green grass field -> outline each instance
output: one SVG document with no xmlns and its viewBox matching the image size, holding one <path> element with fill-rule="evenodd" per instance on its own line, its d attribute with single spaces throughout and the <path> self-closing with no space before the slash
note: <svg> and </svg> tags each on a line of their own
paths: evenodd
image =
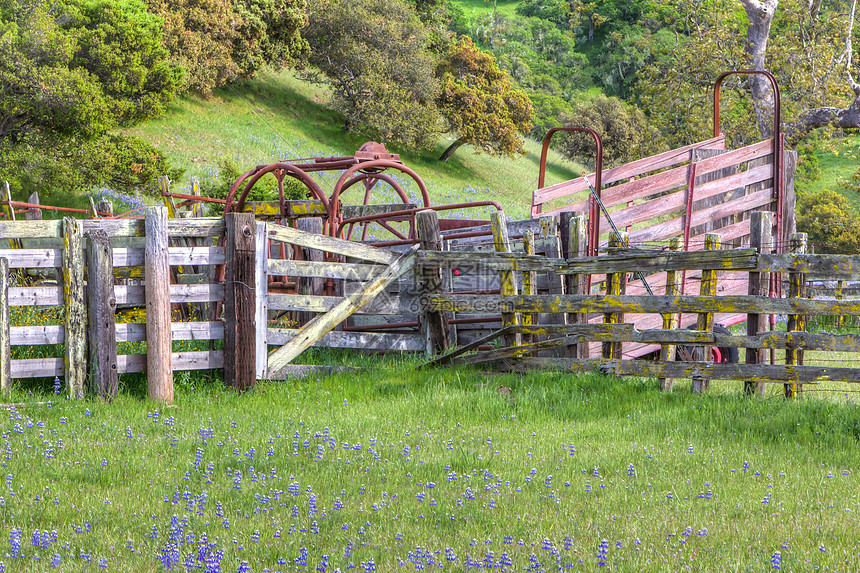
<svg viewBox="0 0 860 573">
<path fill-rule="evenodd" d="M 809 399 L 791 404 L 780 399 L 744 399 L 736 393 L 697 397 L 685 390 L 661 395 L 653 381 L 553 374 L 488 376 L 476 370 L 415 371 L 413 360 L 369 358 L 377 367 L 359 375 L 333 375 L 301 381 L 264 383 L 242 396 L 215 384 L 179 389 L 175 405 L 164 407 L 123 394 L 113 404 L 57 399 L 47 405 L 8 409 L 3 434 L 0 559 L 5 571 L 346 571 L 468 570 L 481 566 L 506 571 L 606 570 L 617 571 L 764 571 L 776 564 L 788 571 L 851 571 L 858 564 L 856 470 L 860 462 L 858 405 Z M 18 390 L 6 400 L 47 402 L 55 396 Z M 510 399 L 495 390 L 500 384 L 512 389 Z"/>
<path fill-rule="evenodd" d="M 494 7 L 492 0 L 455 0 L 453 4 L 460 6 L 467 17 L 483 16 L 492 15 Z M 499 14 L 511 18 L 516 15 L 516 7 L 519 0 L 498 0 L 496 3 L 496 8 Z"/>
<path fill-rule="evenodd" d="M 164 116 L 130 131 L 163 149 L 175 164 L 185 169 L 188 177 L 195 175 L 206 181 L 217 173 L 219 159 L 227 157 L 243 169 L 287 159 L 354 154 L 366 138 L 343 132 L 343 118 L 326 106 L 327 93 L 322 87 L 299 80 L 289 72 L 276 73 L 261 73 L 257 78 L 217 92 L 211 100 L 184 98 L 175 103 Z M 389 149 L 400 154 L 406 165 L 416 171 L 427 184 L 433 204 L 457 203 L 491 198 L 500 202 L 510 217 L 527 218 L 533 189 L 537 187 L 540 146 L 537 142 L 526 140 L 527 155 L 518 158 L 492 157 L 486 154 L 476 155 L 472 147 L 464 146 L 445 164 L 437 160 L 451 140 L 442 137 L 434 149 L 418 153 L 409 150 Z M 583 167 L 569 162 L 553 152 L 549 159 L 548 184 L 576 177 Z M 338 176 L 334 173 L 318 177 L 329 194 Z M 418 198 L 417 187 L 406 181 L 405 187 L 412 197 Z M 473 214 L 471 218 L 486 218 L 486 209 Z M 362 197 L 345 197 L 346 202 L 360 201 Z M 388 197 L 382 195 L 374 201 L 385 202 Z M 189 184 L 187 179 L 176 183 L 180 186 Z"/>
</svg>

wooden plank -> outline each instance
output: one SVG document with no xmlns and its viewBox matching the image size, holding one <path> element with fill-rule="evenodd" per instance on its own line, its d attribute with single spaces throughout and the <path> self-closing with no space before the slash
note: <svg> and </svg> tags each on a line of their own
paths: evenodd
<svg viewBox="0 0 860 573">
<path fill-rule="evenodd" d="M 0 260 L 0 392 L 5 393 L 11 392 L 12 379 L 11 362 L 11 346 L 10 317 L 8 300 L 9 276 L 9 261 L 3 256 Z"/>
<path fill-rule="evenodd" d="M 281 311 L 296 311 L 318 313 L 329 312 L 342 301 L 342 297 L 301 295 L 288 295 L 269 293 L 268 298 L 268 306 L 270 310 Z M 391 295 L 387 293 L 372 300 L 353 314 L 390 315 L 416 315 L 422 312 L 424 308 L 421 304 L 419 297 L 404 295 Z"/>
<path fill-rule="evenodd" d="M 340 331 L 330 331 L 312 346 L 319 347 L 360 349 L 370 351 L 425 352 L 425 340 L 421 334 L 401 334 L 370 332 Z M 268 344 L 277 345 L 283 345 L 299 332 L 299 329 L 268 328 Z"/>
<path fill-rule="evenodd" d="M 619 296 L 625 292 L 626 280 L 626 273 L 608 273 L 606 279 L 606 292 L 608 296 Z M 629 244 L 629 239 L 627 233 L 622 232 L 611 234 L 609 241 L 610 255 L 619 250 L 625 249 Z M 602 348 L 602 356 L 606 359 L 612 359 L 621 358 L 621 343 L 617 341 L 608 341 L 603 343 Z M 606 312 L 603 319 L 605 324 L 618 324 L 623 322 L 623 314 L 615 312 Z"/>
<path fill-rule="evenodd" d="M 690 160 L 692 150 L 702 148 L 724 148 L 724 137 L 720 137 L 712 139 L 675 149 L 652 156 L 631 162 L 621 166 L 603 171 L 602 176 L 602 182 L 604 186 L 633 177 L 638 177 L 643 174 L 686 162 Z M 581 191 L 588 190 L 583 178 L 578 178 L 570 181 L 564 182 L 538 190 L 534 194 L 533 204 L 537 205 Z M 594 173 L 588 176 L 593 181 Z"/>
<path fill-rule="evenodd" d="M 422 315 L 422 330 L 426 344 L 425 353 L 428 358 L 439 352 L 445 352 L 450 345 L 448 316 L 445 312 L 429 311 Z M 430 210 L 424 210 L 417 213 L 416 222 L 421 249 L 427 251 L 441 251 L 443 247 L 437 212 Z M 432 267 L 426 266 L 419 269 L 418 288 L 421 295 L 439 294 L 443 293 L 442 267 Z"/>
<path fill-rule="evenodd" d="M 313 376 L 328 375 L 338 373 L 354 373 L 363 371 L 363 368 L 340 366 L 310 365 L 287 364 L 279 370 L 278 378 L 270 378 L 274 380 L 284 380 L 295 377 L 302 378 Z"/>
<path fill-rule="evenodd" d="M 298 283 L 297 294 L 306 295 L 323 295 L 325 289 L 326 277 L 308 277 L 299 279 Z M 302 218 L 296 221 L 296 228 L 302 231 L 315 234 L 323 234 L 324 220 L 318 217 Z M 324 252 L 316 249 L 302 248 L 297 250 L 295 258 L 310 262 L 323 263 L 326 258 Z M 314 318 L 311 313 L 302 312 L 295 315 L 299 326 L 302 326 Z M 281 243 L 281 249 L 284 259 L 288 258 L 286 250 L 287 244 Z"/>
<path fill-rule="evenodd" d="M 687 165 L 611 187 L 604 187 L 601 198 L 605 205 L 609 207 L 661 193 L 685 184 L 684 178 L 688 169 Z M 767 140 L 696 162 L 697 173 L 701 176 L 746 162 L 764 157 L 772 153 L 772 140 Z M 584 181 L 577 185 L 558 184 L 558 189 L 546 188 L 538 192 L 536 202 L 543 204 L 551 200 L 560 198 L 587 189 Z M 547 214 L 556 214 L 562 211 L 580 211 L 587 207 L 587 201 L 582 201 L 545 212 Z M 606 175 L 616 170 L 609 170 L 604 172 L 603 186 L 639 175 L 646 172 L 634 173 L 628 171 L 622 179 L 616 179 L 613 175 L 606 179 Z M 682 161 L 690 161 L 689 153 Z M 699 194 L 697 189 L 697 199 Z"/>
<path fill-rule="evenodd" d="M 62 266 L 62 250 L 58 248 L 57 249 L 43 248 L 29 248 L 27 249 L 6 249 L 0 250 L 0 257 L 7 258 L 10 269 L 21 268 L 58 268 Z"/>
<path fill-rule="evenodd" d="M 704 270 L 702 274 L 700 285 L 700 296 L 715 296 L 717 291 L 717 275 L 715 270 Z M 714 314 L 711 312 L 703 312 L 698 314 L 697 323 L 697 330 L 709 332 L 713 330 L 714 320 Z M 710 379 L 695 376 L 692 380 L 692 389 L 693 393 L 700 394 L 708 390 L 710 386 Z M 717 251 L 720 247 L 720 236 L 716 234 L 710 234 L 706 235 L 705 251 Z M 707 346 L 699 346 L 694 353 L 694 359 L 704 362 L 710 361 L 711 357 L 711 347 Z"/>
<path fill-rule="evenodd" d="M 224 323 L 220 321 L 205 321 L 201 322 L 175 322 L 171 324 L 171 337 L 173 341 L 186 340 L 219 340 L 224 338 Z M 118 323 L 116 327 L 116 334 L 117 342 L 137 342 L 146 340 L 146 324 Z M 62 336 L 55 340 L 53 331 L 46 330 L 43 334 L 38 332 L 29 333 L 23 332 L 18 334 L 20 341 L 26 336 L 30 340 L 44 340 L 40 342 L 33 342 L 33 344 L 50 344 L 62 342 Z M 49 329 L 53 327 L 40 327 Z M 33 327 L 21 327 L 25 328 L 35 328 Z"/>
<path fill-rule="evenodd" d="M 758 264 L 756 268 L 759 272 L 788 273 L 795 272 L 804 273 L 811 278 L 818 278 L 828 280 L 860 280 L 860 256 L 854 255 L 819 255 L 797 254 L 761 254 L 758 258 Z"/>
<path fill-rule="evenodd" d="M 761 253 L 769 251 L 772 246 L 773 213 L 769 211 L 759 211 L 751 214 L 750 223 L 750 234 L 751 246 Z M 748 282 L 748 294 L 752 296 L 766 296 L 769 294 L 770 274 L 765 272 L 750 272 Z M 756 336 L 765 331 L 767 316 L 757 313 L 748 313 L 747 318 L 747 336 Z M 765 384 L 753 381 L 744 381 L 744 393 L 748 395 L 756 395 L 763 397 L 766 391 Z M 765 352 L 755 349 L 748 349 L 745 354 L 745 364 L 763 364 L 766 360 Z"/>
<path fill-rule="evenodd" d="M 25 220 L 42 220 L 42 210 L 39 208 L 34 208 L 25 213 Z M 28 203 L 35 205 L 39 205 L 40 203 L 38 192 L 33 192 L 28 199 Z"/>
<path fill-rule="evenodd" d="M 341 212 L 343 219 L 348 219 L 388 213 L 405 210 L 416 209 L 417 205 L 409 203 L 410 204 L 391 204 L 369 205 L 345 205 L 341 206 Z"/>
<path fill-rule="evenodd" d="M 255 378 L 259 380 L 265 378 L 268 356 L 267 328 L 268 324 L 268 274 L 267 270 L 268 252 L 268 227 L 266 221 L 257 221 L 256 225 L 255 248 L 255 330 Z"/>
<path fill-rule="evenodd" d="M 11 361 L 11 368 L 12 378 L 18 378 L 16 379 L 43 377 L 57 377 L 63 375 L 63 358 L 40 358 L 38 359 L 19 359 Z"/>
<path fill-rule="evenodd" d="M 288 343 L 271 353 L 269 357 L 267 378 L 277 378 L 283 373 L 283 368 L 297 356 L 331 330 L 348 316 L 363 306 L 392 282 L 400 276 L 414 267 L 417 246 L 399 258 L 382 274 L 377 277 L 361 290 L 354 293 L 345 298 L 329 312 L 316 317 L 303 327 Z"/>
<path fill-rule="evenodd" d="M 319 250 L 383 264 L 391 264 L 399 258 L 397 256 L 386 251 L 359 243 L 347 241 L 323 235 L 307 233 L 270 222 L 269 227 L 269 238 L 275 240 Z"/>
<path fill-rule="evenodd" d="M 329 215 L 321 201 L 309 200 L 292 201 L 285 201 L 285 213 L 282 214 L 280 201 L 248 201 L 243 204 L 242 212 L 246 213 L 250 213 L 256 216 L 280 217 L 295 218 L 309 216 L 317 217 Z"/>
<path fill-rule="evenodd" d="M 678 191 L 668 195 L 664 195 L 642 202 L 636 203 L 612 213 L 613 222 L 620 228 L 632 225 L 636 225 L 685 209 L 685 188 Z M 772 167 L 768 165 L 763 165 L 741 173 L 706 183 L 696 185 L 694 211 L 698 211 L 706 208 L 702 201 L 708 199 L 720 199 L 720 195 L 725 195 L 727 190 L 752 184 L 772 178 Z M 632 190 L 630 194 L 620 194 L 617 204 L 627 204 L 642 198 L 643 193 Z M 679 174 L 677 186 L 686 186 L 687 168 L 683 168 L 683 173 Z M 601 229 L 611 228 L 605 216 L 601 216 Z M 672 188 L 667 185 L 656 190 L 661 193 Z"/>
<path fill-rule="evenodd" d="M 578 214 L 570 219 L 568 252 L 566 259 L 577 259 L 585 257 L 587 252 L 588 230 L 588 220 L 586 214 Z M 567 284 L 567 294 L 588 295 L 589 285 L 588 274 L 570 274 L 566 276 Z M 568 357 L 575 358 L 588 358 L 590 350 L 588 344 L 580 344 L 575 347 L 568 347 L 576 350 Z M 583 313 L 570 313 L 567 320 L 571 324 L 584 324 L 588 322 L 588 316 Z"/>
<path fill-rule="evenodd" d="M 751 211 L 773 203 L 772 190 L 766 189 L 761 191 L 735 199 L 705 210 L 694 212 L 691 218 L 691 226 L 696 227 L 716 218 L 720 218 L 747 211 Z M 681 216 L 659 224 L 631 232 L 631 240 L 634 244 L 659 241 L 682 234 L 684 226 L 684 217 Z"/>
<path fill-rule="evenodd" d="M 172 237 L 218 238 L 224 231 L 224 223 L 222 217 L 206 217 L 202 218 L 182 219 L 172 219 L 168 220 L 168 234 Z"/>
<path fill-rule="evenodd" d="M 229 213 L 225 215 L 226 235 L 225 296 L 224 310 L 225 330 L 224 380 L 226 385 L 240 391 L 245 391 L 254 387 L 256 380 L 256 299 L 254 286 L 256 282 L 255 256 L 256 252 L 256 224 L 253 213 Z"/>
<path fill-rule="evenodd" d="M 35 325 L 33 326 L 14 326 L 10 328 L 10 344 L 13 346 L 33 346 L 55 344 L 63 344 L 65 341 L 65 328 L 60 325 Z"/>
<path fill-rule="evenodd" d="M 584 312 L 665 313 L 670 312 L 693 313 L 707 312 L 722 313 L 805 314 L 860 316 L 860 301 L 829 301 L 806 299 L 778 299 L 760 296 L 756 297 L 735 295 L 706 297 L 700 296 L 601 296 L 565 295 L 553 296 L 539 295 L 499 296 L 477 295 L 442 295 L 428 298 L 425 302 L 430 308 L 459 312 L 537 312 L 545 313 L 558 312 Z"/>
<path fill-rule="evenodd" d="M 168 257 L 168 221 L 166 207 L 148 207 L 145 212 L 145 274 L 146 278 L 145 289 L 147 350 L 146 361 L 148 396 L 152 400 L 170 402 L 174 400 L 172 353 L 172 347 L 170 331 L 171 318 L 170 309 L 170 273 Z"/>
<path fill-rule="evenodd" d="M 222 369 L 224 364 L 223 351 L 189 351 L 183 352 L 171 353 L 170 359 L 175 371 L 201 370 L 206 369 Z M 120 373 L 141 372 L 147 372 L 147 355 L 118 355 L 118 369 Z"/>
<path fill-rule="evenodd" d="M 88 304 L 87 309 L 89 354 L 88 352 L 89 379 L 92 392 L 103 400 L 111 401 L 118 395 L 118 374 L 117 367 L 115 322 L 116 300 L 113 294 L 113 271 L 112 252 L 110 241 L 105 233 L 100 231 L 92 231 L 87 234 L 88 241 L 87 288 Z"/>
<path fill-rule="evenodd" d="M 482 224 L 477 226 L 454 229 L 442 233 L 443 240 L 448 242 L 450 248 L 463 247 L 479 243 L 486 243 L 492 246 L 492 226 L 488 224 Z M 527 230 L 531 230 L 538 237 L 554 236 L 558 233 L 556 218 L 549 216 L 542 216 L 536 218 L 518 221 L 507 221 L 509 236 L 514 237 L 522 237 Z M 486 233 L 483 236 L 451 239 L 447 237 L 462 233 Z"/>
<path fill-rule="evenodd" d="M 523 293 L 533 295 L 537 294 L 537 273 L 534 271 L 523 271 L 521 277 L 522 289 Z M 524 236 L 523 244 L 524 255 L 535 255 L 535 241 L 533 231 L 528 230 Z M 538 315 L 533 313 L 525 313 L 522 317 L 522 321 L 524 325 L 533 325 L 538 323 Z M 534 335 L 528 335 L 523 338 L 524 343 L 531 343 L 535 341 Z"/>
<path fill-rule="evenodd" d="M 491 271 L 551 271 L 560 275 L 575 274 L 603 274 L 609 272 L 642 272 L 646 274 L 669 270 L 751 270 L 757 266 L 759 258 L 754 249 L 737 249 L 722 251 L 706 251 L 674 252 L 654 249 L 643 251 L 632 250 L 618 254 L 606 254 L 599 257 L 587 257 L 563 260 L 537 256 L 530 256 L 515 253 L 419 252 L 417 266 L 454 266 L 462 273 L 476 274 Z"/>
<path fill-rule="evenodd" d="M 62 297 L 64 308 L 64 366 L 66 389 L 70 398 L 83 398 L 85 394 L 85 385 L 87 369 L 87 339 L 88 313 L 85 301 L 85 276 L 83 238 L 83 226 L 80 220 L 66 217 L 62 222 L 62 230 L 64 246 L 62 253 Z"/>
<path fill-rule="evenodd" d="M 342 279 L 348 280 L 365 281 L 371 280 L 386 267 L 382 265 L 351 263 L 343 263 L 315 261 L 307 261 L 276 259 L 268 259 L 268 274 L 276 276 Z"/>
<path fill-rule="evenodd" d="M 209 302 L 220 302 L 224 300 L 224 284 L 175 284 L 168 287 L 170 302 L 175 304 Z M 118 305 L 145 305 L 145 286 L 130 286 L 116 285 L 114 289 Z M 23 301 L 42 293 L 32 293 L 24 292 L 19 296 Z M 50 300 L 47 295 L 38 300 Z"/>
</svg>

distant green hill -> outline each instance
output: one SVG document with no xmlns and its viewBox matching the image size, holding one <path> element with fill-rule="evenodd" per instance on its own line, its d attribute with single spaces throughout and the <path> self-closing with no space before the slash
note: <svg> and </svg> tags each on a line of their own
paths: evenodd
<svg viewBox="0 0 860 573">
<path fill-rule="evenodd" d="M 180 186 L 188 185 L 188 177 L 195 175 L 203 181 L 216 175 L 219 158 L 228 157 L 243 169 L 284 159 L 353 154 L 366 139 L 343 131 L 343 117 L 326 106 L 327 94 L 323 87 L 302 81 L 289 72 L 274 73 L 268 72 L 218 91 L 209 100 L 193 97 L 179 99 L 163 117 L 129 131 L 165 150 L 175 164 L 186 170 L 186 180 L 175 183 Z M 450 141 L 442 137 L 433 150 L 421 152 L 399 149 L 388 150 L 400 154 L 406 165 L 415 170 L 427 184 L 434 204 L 493 199 L 501 203 L 510 217 L 523 218 L 527 216 L 532 192 L 537 185 L 540 144 L 527 140 L 528 155 L 514 159 L 473 154 L 473 148 L 464 145 L 445 165 L 437 160 Z M 583 169 L 552 153 L 547 184 L 576 177 Z M 336 179 L 330 174 L 322 187 L 330 189 Z M 408 189 L 412 197 L 417 197 L 417 189 Z"/>
</svg>

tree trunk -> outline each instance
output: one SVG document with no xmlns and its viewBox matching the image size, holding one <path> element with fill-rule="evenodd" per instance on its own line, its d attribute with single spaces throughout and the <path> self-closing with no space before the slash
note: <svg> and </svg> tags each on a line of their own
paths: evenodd
<svg viewBox="0 0 860 573">
<path fill-rule="evenodd" d="M 459 147 L 465 143 L 465 138 L 461 137 L 454 141 L 445 151 L 440 158 L 439 161 L 446 162 L 456 151 Z"/>
<path fill-rule="evenodd" d="M 769 34 L 774 15 L 778 6 L 779 0 L 741 0 L 747 14 L 750 25 L 747 31 L 745 50 L 748 60 L 749 69 L 756 70 L 765 70 L 765 58 Z M 774 97 L 769 81 L 764 76 L 756 75 L 749 78 L 756 116 L 760 134 L 764 138 L 773 137 L 773 129 Z"/>
</svg>

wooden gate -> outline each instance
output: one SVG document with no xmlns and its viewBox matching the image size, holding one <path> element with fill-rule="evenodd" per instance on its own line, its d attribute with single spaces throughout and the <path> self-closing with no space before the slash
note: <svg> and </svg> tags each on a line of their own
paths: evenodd
<svg viewBox="0 0 860 573">
<path fill-rule="evenodd" d="M 290 374 L 306 374 L 309 366 L 291 364 L 297 356 L 313 345 L 353 348 L 369 351 L 418 351 L 424 348 L 424 337 L 419 334 L 400 334 L 365 332 L 356 329 L 332 331 L 358 311 L 373 314 L 397 315 L 417 311 L 410 304 L 411 298 L 405 294 L 386 293 L 385 289 L 413 268 L 416 257 L 417 246 L 401 254 L 362 244 L 304 231 L 268 222 L 267 236 L 269 240 L 288 244 L 290 248 L 285 251 L 293 256 L 287 259 L 267 259 L 266 271 L 269 277 L 288 277 L 293 280 L 287 292 L 266 292 L 268 313 L 282 316 L 285 322 L 304 322 L 283 327 L 266 329 L 265 345 L 278 347 L 268 354 L 264 378 L 281 379 Z"/>
</svg>

